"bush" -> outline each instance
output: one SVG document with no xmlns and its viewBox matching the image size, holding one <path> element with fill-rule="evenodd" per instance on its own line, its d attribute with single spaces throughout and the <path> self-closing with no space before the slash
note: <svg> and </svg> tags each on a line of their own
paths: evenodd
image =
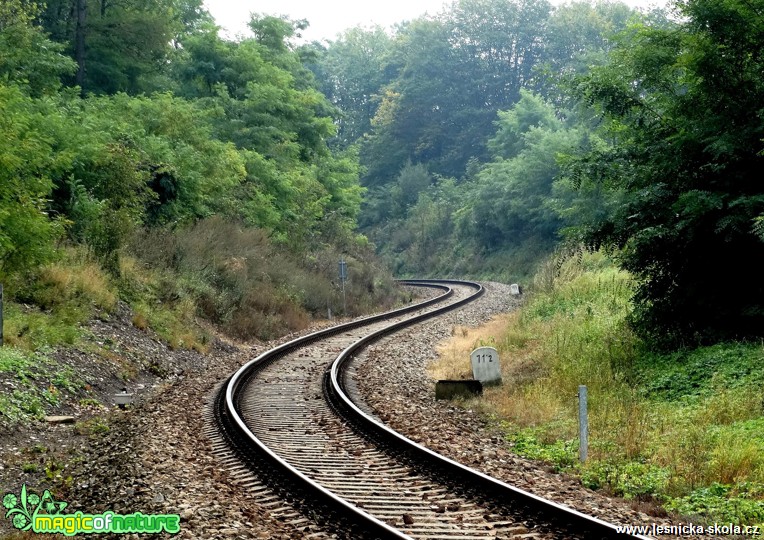
<svg viewBox="0 0 764 540">
<path fill-rule="evenodd" d="M 710 486 L 698 489 L 686 496 L 669 500 L 665 506 L 667 510 L 686 516 L 696 516 L 706 523 L 764 523 L 764 503 L 761 499 L 764 494 L 764 486 L 757 484 L 744 483 L 733 486 L 713 482 Z"/>
<path fill-rule="evenodd" d="M 593 489 L 606 488 L 613 494 L 629 499 L 650 500 L 661 497 L 668 482 L 669 472 L 665 469 L 641 462 L 612 460 L 591 461 L 582 467 L 581 478 L 584 485 Z"/>
<path fill-rule="evenodd" d="M 265 340 L 306 328 L 312 317 L 324 317 L 329 307 L 335 313 L 341 312 L 342 301 L 336 277 L 339 254 L 329 247 L 320 246 L 308 253 L 295 253 L 271 241 L 265 232 L 214 216 L 184 228 L 143 230 L 134 236 L 129 249 L 131 255 L 123 258 L 120 288 L 123 297 L 135 305 L 139 316 L 171 342 L 173 319 L 177 322 L 175 333 L 192 323 L 195 315 L 213 323 L 226 334 L 240 340 L 258 339 Z M 390 306 L 397 298 L 393 281 L 371 262 L 346 254 L 351 278 L 346 285 L 348 316 Z"/>
</svg>

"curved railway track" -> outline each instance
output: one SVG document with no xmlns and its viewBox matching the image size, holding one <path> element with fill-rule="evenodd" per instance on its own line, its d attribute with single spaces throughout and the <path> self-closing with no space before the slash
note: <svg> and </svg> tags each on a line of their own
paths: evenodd
<svg viewBox="0 0 764 540">
<path fill-rule="evenodd" d="M 284 344 L 261 355 L 243 366 L 218 390 L 213 407 L 215 423 L 241 467 L 251 468 L 282 496 L 326 526 L 349 538 L 426 538 L 430 539 L 527 538 L 640 538 L 616 532 L 612 525 L 520 490 L 439 455 L 403 437 L 360 408 L 352 377 L 354 355 L 372 342 L 399 329 L 442 314 L 475 299 L 484 292 L 479 283 L 416 280 L 404 284 L 438 289 L 441 294 L 419 304 L 329 328 Z"/>
</svg>

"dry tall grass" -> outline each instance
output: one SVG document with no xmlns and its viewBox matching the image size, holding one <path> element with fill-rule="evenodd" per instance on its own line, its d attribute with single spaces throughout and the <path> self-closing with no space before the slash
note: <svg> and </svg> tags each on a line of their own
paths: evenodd
<svg viewBox="0 0 764 540">
<path fill-rule="evenodd" d="M 108 277 L 97 262 L 87 255 L 83 249 L 71 247 L 62 250 L 63 256 L 61 260 L 48 264 L 40 269 L 36 285 L 37 289 L 34 294 L 36 304 L 45 309 L 49 309 L 73 302 L 83 305 L 91 305 L 107 311 L 113 310 L 117 302 L 117 297 L 115 289 Z"/>
<path fill-rule="evenodd" d="M 335 316 L 349 316 L 392 305 L 396 300 L 396 290 L 392 279 L 370 261 L 346 254 L 349 277 L 345 290 L 347 310 L 344 314 L 342 296 L 337 277 L 337 265 L 340 255 L 329 246 L 318 246 L 310 253 L 294 253 L 272 241 L 266 232 L 213 216 L 185 228 L 172 230 L 154 229 L 138 233 L 129 248 L 133 255 L 124 257 L 122 292 L 138 301 L 142 317 L 152 326 L 168 327 L 170 320 L 164 321 L 151 311 L 175 311 L 175 318 L 190 320 L 196 315 L 210 322 L 228 336 L 244 341 L 254 339 L 266 340 L 306 328 L 313 318 L 325 317 L 330 309 Z"/>
<path fill-rule="evenodd" d="M 494 336 L 500 335 L 509 324 L 510 314 L 504 314 L 493 318 L 486 324 L 478 328 L 459 326 L 452 327 L 451 338 L 436 347 L 436 351 L 439 357 L 439 361 L 428 366 L 428 374 L 435 379 L 472 379 L 470 360 L 470 353 L 476 348 L 486 344 L 493 346 Z"/>
<path fill-rule="evenodd" d="M 632 282 L 629 275 L 616 269 L 602 254 L 579 253 L 560 261 L 549 261 L 537 275 L 531 299 L 520 311 L 496 317 L 480 328 L 454 328 L 451 337 L 437 347 L 438 358 L 428 369 L 432 379 L 471 378 L 469 352 L 480 344 L 493 344 L 500 352 L 503 386 L 486 389 L 483 397 L 468 404 L 508 422 L 515 433 L 531 430 L 533 438 L 542 444 L 577 440 L 577 386 L 584 383 L 589 389 L 590 460 L 583 470 L 596 483 L 627 494 L 659 493 L 674 497 L 713 483 L 764 482 L 764 454 L 761 441 L 740 437 L 742 423 L 759 421 L 763 407 L 760 388 L 718 385 L 713 393 L 691 402 L 663 401 L 648 397 L 634 381 L 634 367 L 641 345 L 625 323 L 629 311 Z"/>
</svg>

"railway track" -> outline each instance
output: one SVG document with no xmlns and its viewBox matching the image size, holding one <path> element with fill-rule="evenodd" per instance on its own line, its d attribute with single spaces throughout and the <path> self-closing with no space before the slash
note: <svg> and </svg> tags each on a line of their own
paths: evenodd
<svg viewBox="0 0 764 540">
<path fill-rule="evenodd" d="M 405 283 L 439 289 L 439 296 L 413 306 L 330 328 L 289 342 L 258 356 L 240 369 L 218 390 L 212 411 L 219 434 L 224 439 L 229 463 L 234 460 L 236 468 L 253 470 L 262 483 L 293 503 L 304 516 L 288 515 L 300 527 L 309 517 L 347 538 L 426 538 L 430 539 L 527 538 L 639 538 L 616 532 L 614 526 L 522 491 L 448 459 L 404 438 L 361 409 L 355 394 L 353 355 L 384 335 L 459 307 L 483 294 L 482 286 L 470 282 L 413 281 Z M 258 481 L 245 484 L 257 492 L 265 489 Z"/>
</svg>

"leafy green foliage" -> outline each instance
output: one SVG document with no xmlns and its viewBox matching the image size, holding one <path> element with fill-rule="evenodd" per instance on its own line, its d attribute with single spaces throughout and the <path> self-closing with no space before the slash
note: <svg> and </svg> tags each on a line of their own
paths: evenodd
<svg viewBox="0 0 764 540">
<path fill-rule="evenodd" d="M 477 176 L 476 185 L 476 194 L 472 211 L 472 225 L 470 232 L 475 235 L 480 246 L 488 250 L 506 243 L 519 242 L 532 237 L 535 241 L 544 240 L 549 244 L 553 243 L 561 223 L 551 198 L 553 182 L 558 172 L 557 155 L 572 152 L 581 136 L 577 130 L 565 130 L 561 121 L 556 118 L 554 109 L 532 94 L 525 92 L 517 105 L 509 111 L 500 114 L 497 136 L 489 141 L 494 159 L 483 167 Z"/>
<path fill-rule="evenodd" d="M 594 4 L 582 2 L 574 2 L 559 6 L 554 10 L 546 22 L 547 26 L 543 35 L 544 45 L 540 71 L 544 75 L 539 82 L 540 86 L 538 90 L 551 99 L 569 101 L 570 96 L 559 82 L 564 81 L 575 75 L 587 73 L 591 67 L 604 63 L 608 52 L 612 49 L 615 43 L 614 37 L 640 16 L 622 2 L 602 2 Z M 656 19 L 662 21 L 662 13 L 654 13 Z"/>
<path fill-rule="evenodd" d="M 313 43 L 311 51 L 315 54 L 315 59 L 308 65 L 315 74 L 322 91 L 334 105 L 342 111 L 342 115 L 338 118 L 338 132 L 333 142 L 343 149 L 355 143 L 372 130 L 371 122 L 375 114 L 377 96 L 383 86 L 391 82 L 390 74 L 392 70 L 387 64 L 393 41 L 381 27 L 375 27 L 370 29 L 352 28 L 343 33 L 328 48 Z"/>
<path fill-rule="evenodd" d="M 250 25 L 254 37 L 225 41 L 196 0 L 109 1 L 105 0 L 53 0 L 39 10 L 31 3 L 13 1 L 0 5 L 0 126 L 0 276 L 6 285 L 6 297 L 29 305 L 25 310 L 12 303 L 7 311 L 6 340 L 27 349 L 81 342 L 81 324 L 97 312 L 105 316 L 117 304 L 117 294 L 136 308 L 134 323 L 141 328 L 152 327 L 173 346 L 206 350 L 210 337 L 195 324 L 200 315 L 238 339 L 269 338 L 304 327 L 312 316 L 322 316 L 334 306 L 336 261 L 342 254 L 350 262 L 354 281 L 348 284 L 348 302 L 354 314 L 395 298 L 391 281 L 371 260 L 366 239 L 355 231 L 362 195 L 357 148 L 331 149 L 327 143 L 335 134 L 338 112 L 318 90 L 312 73 L 303 65 L 310 53 L 293 45 L 306 22 L 256 15 Z M 161 257 L 139 241 L 160 242 Z M 60 78 L 79 87 L 62 88 Z M 125 379 L 134 376 L 134 368 L 125 369 Z M 284 273 L 284 265 L 300 270 Z"/>
<path fill-rule="evenodd" d="M 42 111 L 15 86 L 0 86 L 0 129 L 4 135 L 0 141 L 0 277 L 45 261 L 52 256 L 52 242 L 57 234 L 57 224 L 49 219 L 46 210 L 47 198 L 52 186 L 48 171 L 53 162 L 52 149 L 41 128 L 45 121 Z"/>
<path fill-rule="evenodd" d="M 42 29 L 31 24 L 39 14 L 35 3 L 12 0 L 6 0 L 0 7 L 0 49 L 3 53 L 0 57 L 0 83 L 4 84 L 13 83 L 22 87 L 26 92 L 36 96 L 55 92 L 61 85 L 61 78 L 74 73 L 75 63 L 62 54 L 63 47 L 47 38 Z"/>
<path fill-rule="evenodd" d="M 653 353 L 642 356 L 635 368 L 637 376 L 641 383 L 650 394 L 660 399 L 675 400 L 700 396 L 707 396 L 718 392 L 720 387 L 734 388 L 761 385 L 764 378 L 764 349 L 761 345 L 742 343 L 722 343 L 690 350 L 682 350 L 662 355 Z M 709 373 L 713 374 L 713 378 L 709 378 Z"/>
<path fill-rule="evenodd" d="M 425 164 L 406 164 L 392 183 L 371 190 L 361 220 L 362 225 L 375 227 L 371 239 L 383 245 L 383 253 L 395 254 L 394 269 L 400 272 L 468 272 L 502 276 L 508 279 L 531 274 L 534 266 L 557 243 L 559 228 L 575 222 L 582 208 L 593 209 L 607 204 L 600 192 L 583 196 L 563 180 L 557 180 L 563 156 L 574 152 L 591 137 L 589 130 L 557 110 L 539 96 L 523 90 L 517 104 L 507 111 L 499 111 L 496 135 L 487 142 L 492 158 L 486 164 L 471 163 L 469 177 L 460 182 L 430 174 Z M 514 264 L 506 265 L 508 258 Z"/>
<path fill-rule="evenodd" d="M 252 20 L 257 37 L 236 43 L 226 42 L 216 36 L 213 29 L 207 29 L 187 39 L 187 55 L 178 69 L 186 96 L 208 108 L 214 138 L 231 142 L 243 161 L 240 166 L 244 176 L 230 190 L 229 206 L 216 209 L 232 214 L 253 226 L 270 228 L 281 239 L 296 246 L 322 233 L 331 237 L 333 241 L 346 241 L 354 225 L 360 206 L 361 189 L 357 182 L 359 170 L 354 149 L 332 154 L 326 143 L 336 132 L 331 117 L 336 111 L 313 86 L 313 76 L 301 63 L 290 42 L 295 30 L 287 28 L 289 21 L 265 17 Z M 215 190 L 215 198 L 222 192 Z"/>
<path fill-rule="evenodd" d="M 373 131 L 364 142 L 362 156 L 369 170 L 364 179 L 367 185 L 380 185 L 390 181 L 407 160 L 425 163 L 432 172 L 446 176 L 462 176 L 469 158 L 486 158 L 485 142 L 492 132 L 496 111 L 510 106 L 518 100 L 521 87 L 531 84 L 534 68 L 541 54 L 541 43 L 538 32 L 549 13 L 550 5 L 545 2 L 495 2 L 491 0 L 461 0 L 435 19 L 419 19 L 402 28 L 389 54 L 390 64 L 397 72 L 397 77 L 380 92 L 381 101 L 372 123 Z"/>
<path fill-rule="evenodd" d="M 0 351 L 0 379 L 9 390 L 0 395 L 0 428 L 7 429 L 33 419 L 39 420 L 43 417 L 47 406 L 59 404 L 59 391 L 73 392 L 83 388 L 83 383 L 72 374 L 70 369 L 64 377 L 60 366 L 54 361 L 39 353 L 31 353 L 12 347 L 2 347 Z"/>
<path fill-rule="evenodd" d="M 764 490 L 764 485 L 747 483 L 737 486 L 733 486 L 716 483 L 708 487 L 699 489 L 687 496 L 671 500 L 667 505 L 667 509 L 684 515 L 701 517 L 706 523 L 764 523 L 764 502 L 759 500 Z"/>
<path fill-rule="evenodd" d="M 532 459 L 545 461 L 551 463 L 556 467 L 558 471 L 567 470 L 575 464 L 577 459 L 577 441 L 573 440 L 569 441 L 556 441 L 552 444 L 545 444 L 539 440 L 539 431 L 532 428 L 522 430 L 513 431 L 507 438 L 513 451 L 522 456 Z"/>
<path fill-rule="evenodd" d="M 54 230 L 44 212 L 49 209 L 70 221 L 69 238 L 86 244 L 111 272 L 119 272 L 118 253 L 135 227 L 193 220 L 217 213 L 271 230 L 276 237 L 296 247 L 324 235 L 327 241 L 352 244 L 354 223 L 360 207 L 359 168 L 354 150 L 333 154 L 325 143 L 335 132 L 332 122 L 333 107 L 314 87 L 312 77 L 290 42 L 302 23 L 265 17 L 251 21 L 256 37 L 238 42 L 223 41 L 212 26 L 201 24 L 194 31 L 183 34 L 184 46 L 168 74 L 177 74 L 184 98 L 165 93 L 136 97 L 120 94 L 82 99 L 68 91 L 42 101 L 31 100 L 10 87 L 3 95 L 6 111 L 24 110 L 9 128 L 6 174 L 24 177 L 23 167 L 43 174 L 24 185 L 23 206 L 8 204 L 19 227 L 2 229 L 6 236 L 3 260 L 8 259 L 25 237 L 41 244 L 25 249 L 31 261 L 42 260 L 42 246 L 50 246 Z M 96 24 L 117 25 L 133 39 L 143 40 L 141 33 L 130 30 L 146 15 L 163 13 L 154 23 L 164 27 L 154 38 L 167 41 L 170 30 L 179 31 L 169 2 L 112 5 L 104 2 L 91 12 L 91 27 L 88 80 L 106 94 L 121 88 L 133 91 L 154 72 L 148 69 L 132 69 L 108 60 L 103 61 L 133 81 L 122 84 L 114 73 L 105 77 L 116 85 L 113 89 L 96 82 L 98 68 L 97 37 L 105 35 Z M 48 17 L 63 10 L 66 2 L 49 4 L 41 19 L 55 32 L 66 30 L 65 21 L 51 21 Z M 149 62 L 146 58 L 131 59 L 120 47 L 104 47 L 124 61 Z M 29 32 L 39 32 L 28 17 L 19 24 Z M 25 140 L 14 140 L 14 128 Z M 44 198 L 52 190 L 50 208 Z M 9 185 L 7 192 L 23 193 Z M 30 148 L 26 156 L 16 149 Z"/>
<path fill-rule="evenodd" d="M 56 42 L 64 45 L 65 49 L 78 64 L 77 78 L 69 81 L 80 85 L 83 93 L 110 94 L 122 91 L 133 94 L 166 89 L 171 80 L 163 73 L 169 60 L 177 56 L 177 45 L 205 21 L 211 20 L 198 0 L 131 0 L 116 2 L 105 0 L 52 0 L 45 3 L 39 18 L 42 26 Z"/>
<path fill-rule="evenodd" d="M 601 109 L 615 144 L 608 150 L 592 152 L 572 164 L 573 176 L 593 178 L 603 189 L 623 190 L 624 202 L 610 214 L 587 224 L 583 236 L 591 243 L 622 249 L 621 264 L 640 278 L 633 323 L 655 343 L 670 346 L 760 335 L 764 326 L 764 289 L 757 269 L 749 262 L 764 257 L 764 246 L 752 231 L 752 224 L 762 211 L 764 200 L 758 179 L 764 158 L 761 153 L 764 135 L 760 114 L 764 90 L 760 52 L 764 37 L 763 21 L 751 3 L 732 0 L 723 2 L 696 0 L 678 4 L 688 23 L 670 29 L 636 26 L 624 38 L 609 64 L 580 79 L 578 92 L 587 102 Z M 709 260 L 724 261 L 718 265 L 707 264 Z"/>
<path fill-rule="evenodd" d="M 615 460 L 607 461 L 593 461 L 581 468 L 581 480 L 583 485 L 592 489 L 599 489 L 606 488 L 615 495 L 629 499 L 649 500 L 660 497 L 665 490 L 668 482 L 669 473 L 666 469 L 652 465 L 634 461 Z"/>
<path fill-rule="evenodd" d="M 326 94 L 342 110 L 337 145 L 359 144 L 364 184 L 370 188 L 360 219 L 362 227 L 398 272 L 466 272 L 516 279 L 532 274 L 534 266 L 559 240 L 558 231 L 579 223 L 582 218 L 600 217 L 618 203 L 618 197 L 589 183 L 558 178 L 559 166 L 582 149 L 608 146 L 594 132 L 596 125 L 590 112 L 571 114 L 574 100 L 557 86 L 558 81 L 587 71 L 591 65 L 601 62 L 614 44 L 612 36 L 633 20 L 645 18 L 622 4 L 576 4 L 554 8 L 544 2 L 499 2 L 492 0 L 462 0 L 447 7 L 436 17 L 423 17 L 401 25 L 391 39 L 378 29 L 351 29 L 326 46 L 313 45 L 316 61 L 311 66 Z M 401 199 L 401 182 L 413 165 L 428 173 L 432 189 L 415 189 L 424 197 L 420 204 L 412 192 Z M 435 232 L 435 241 L 417 236 Z M 457 182 L 454 189 L 446 187 L 448 182 Z"/>
</svg>

